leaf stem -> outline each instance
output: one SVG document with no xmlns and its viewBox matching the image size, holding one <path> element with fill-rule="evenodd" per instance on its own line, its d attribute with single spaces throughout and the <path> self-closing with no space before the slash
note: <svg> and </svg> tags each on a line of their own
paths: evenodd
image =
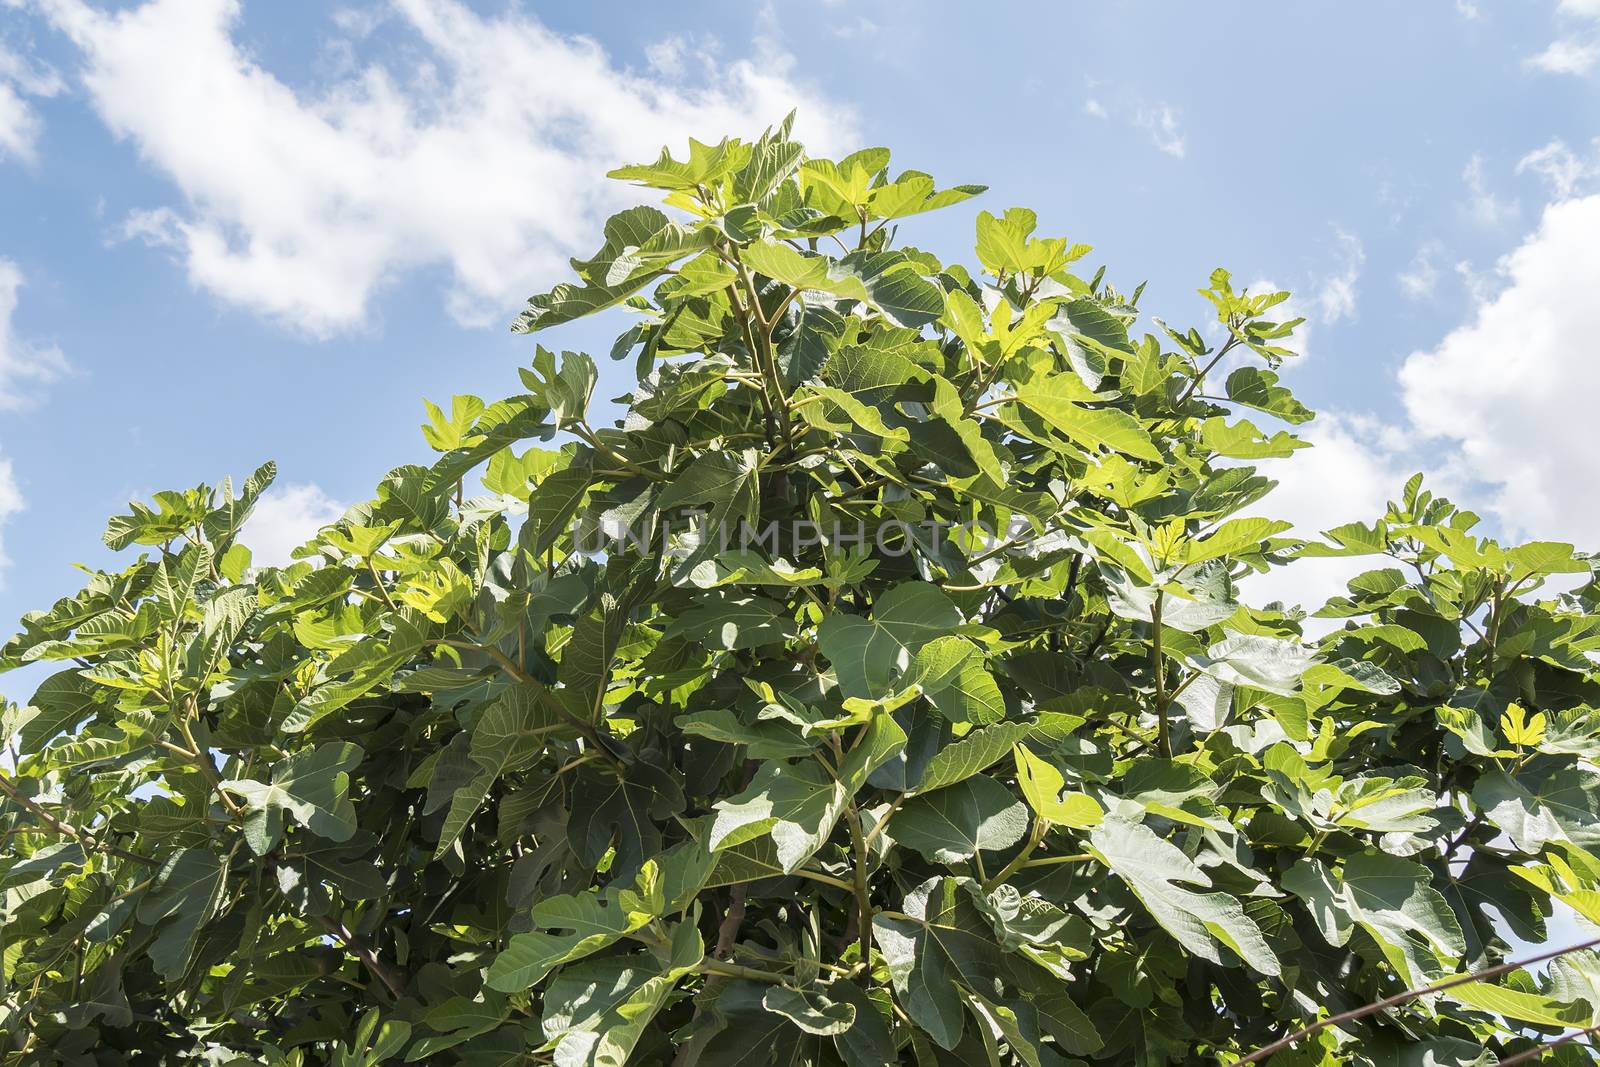
<svg viewBox="0 0 1600 1067">
<path fill-rule="evenodd" d="M 776 984 L 785 984 L 789 981 L 788 977 L 778 973 L 714 959 L 708 957 L 702 960 L 694 969 L 698 973 L 748 979 Z"/>
<path fill-rule="evenodd" d="M 1050 827 L 1049 821 L 1041 817 L 1036 817 L 1025 845 L 1009 863 L 992 878 L 987 880 L 983 886 L 986 893 L 992 891 L 1018 870 L 1026 865 L 1031 855 L 1043 841 Z"/>
<path fill-rule="evenodd" d="M 381 578 L 373 557 L 368 556 L 366 562 L 373 581 L 384 603 L 393 611 L 400 611 L 392 598 Z"/>
<path fill-rule="evenodd" d="M 646 469 L 628 460 L 602 441 L 594 430 L 585 423 L 578 423 L 570 431 L 623 469 L 627 471 L 650 480 L 661 482 L 670 481 L 669 477 L 662 473 Z"/>
<path fill-rule="evenodd" d="M 889 820 L 893 815 L 909 797 L 909 793 L 899 793 L 885 812 L 881 815 L 866 836 L 865 841 L 869 846 L 883 830 Z"/>
<path fill-rule="evenodd" d="M 848 891 L 854 892 L 856 887 L 853 883 L 824 873 L 802 868 L 792 872 L 796 876 L 808 879 L 826 885 Z"/>
<path fill-rule="evenodd" d="M 860 824 L 859 811 L 853 803 L 847 816 L 854 849 L 853 870 L 857 911 L 860 954 L 862 961 L 870 965 L 871 955 L 873 910 L 867 872 L 868 856 L 867 841 Z"/>
<path fill-rule="evenodd" d="M 1163 653 L 1162 612 L 1164 591 L 1158 591 L 1152 607 L 1153 640 L 1152 647 L 1152 668 L 1156 691 L 1156 708 L 1158 716 L 1158 747 L 1163 757 L 1170 760 L 1173 756 L 1168 719 L 1168 708 L 1171 699 L 1166 692 L 1165 677 L 1165 658 Z"/>
<path fill-rule="evenodd" d="M 1196 391 L 1203 383 L 1207 375 L 1239 341 L 1238 337 L 1234 334 L 1225 342 L 1205 367 L 1199 370 L 1185 391 L 1174 404 L 1174 408 L 1180 408 L 1194 395 Z"/>
<path fill-rule="evenodd" d="M 1062 864 L 1094 861 L 1096 857 L 1090 853 L 1077 854 L 1043 857 L 1029 860 L 1021 866 L 1024 868 L 1031 868 Z"/>
</svg>

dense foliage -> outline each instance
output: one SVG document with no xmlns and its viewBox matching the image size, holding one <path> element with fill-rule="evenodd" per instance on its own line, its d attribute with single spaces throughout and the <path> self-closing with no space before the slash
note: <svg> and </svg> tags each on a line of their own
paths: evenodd
<svg viewBox="0 0 1600 1067">
<path fill-rule="evenodd" d="M 1473 535 L 1475 518 L 1410 482 L 1398 504 L 1309 543 L 1286 537 L 1252 462 L 1303 447 L 1287 428 L 1312 417 L 1277 379 L 1294 324 L 1273 317 L 1286 295 L 1238 292 L 1220 270 L 1204 291 L 1217 316 L 1204 330 L 1137 332 L 1139 295 L 1076 271 L 1089 248 L 1036 235 L 1033 212 L 980 213 L 971 269 L 897 243 L 901 220 L 983 191 L 889 170 L 886 150 L 809 160 L 784 128 L 614 172 L 667 198 L 610 219 L 602 248 L 518 321 L 527 333 L 619 305 L 636 315 L 610 354 L 637 359 L 639 381 L 613 425 L 591 418 L 597 367 L 586 355 L 537 350 L 517 396 L 428 408 L 432 466 L 401 466 L 285 568 L 253 568 L 239 529 L 272 476 L 160 495 L 110 522 L 105 541 L 140 556 L 24 622 L 0 665 L 60 664 L 27 704 L 4 710 L 2 1063 L 45 1063 L 910 1064 L 1228 1063 L 1321 1018 L 1545 946 L 1573 914 L 1600 922 L 1600 595 L 1590 558 L 1556 543 L 1503 546 Z M 1274 1063 L 1484 1064 L 1600 1020 L 1600 956 L 1581 950 L 1536 973 L 1515 968 L 1306 1036 Z M 1253 572 L 1322 555 L 1372 556 L 1372 566 L 1308 621 L 1299 609 L 1241 603 Z"/>
</svg>

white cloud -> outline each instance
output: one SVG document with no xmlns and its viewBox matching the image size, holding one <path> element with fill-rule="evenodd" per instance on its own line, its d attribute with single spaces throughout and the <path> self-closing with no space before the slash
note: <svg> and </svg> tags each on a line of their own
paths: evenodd
<svg viewBox="0 0 1600 1067">
<path fill-rule="evenodd" d="M 1086 99 L 1083 105 L 1083 109 L 1084 113 L 1092 117 L 1103 119 L 1109 119 L 1109 114 L 1105 106 L 1097 98 L 1091 97 Z"/>
<path fill-rule="evenodd" d="M 1249 513 L 1293 522 L 1292 536 L 1313 539 L 1328 529 L 1354 521 L 1370 522 L 1382 516 L 1389 500 L 1397 497 L 1405 481 L 1414 470 L 1406 466 L 1407 440 L 1403 434 L 1369 417 L 1337 412 L 1323 412 L 1312 422 L 1296 431 L 1313 446 L 1284 459 L 1257 462 L 1259 472 L 1280 484 Z M 1248 600 L 1256 605 L 1279 599 L 1315 611 L 1330 597 L 1343 594 L 1349 578 L 1378 566 L 1371 557 L 1298 559 L 1287 566 L 1247 578 Z"/>
<path fill-rule="evenodd" d="M 1322 324 L 1331 324 L 1343 319 L 1355 317 L 1357 305 L 1357 283 L 1366 258 L 1363 244 L 1357 236 L 1341 229 L 1335 229 L 1340 266 L 1332 273 L 1322 278 L 1314 293 L 1314 298 Z"/>
<path fill-rule="evenodd" d="M 310 539 L 320 528 L 337 520 L 346 509 L 314 483 L 276 487 L 267 491 L 257 502 L 239 537 L 252 553 L 252 567 L 285 566 L 293 562 L 291 552 Z"/>
<path fill-rule="evenodd" d="M 1444 251 L 1438 243 L 1430 241 L 1420 248 L 1407 268 L 1395 277 L 1402 292 L 1408 299 L 1419 300 L 1431 297 L 1436 289 L 1440 272 L 1434 260 Z"/>
<path fill-rule="evenodd" d="M 1557 199 L 1566 199 L 1581 191 L 1600 171 L 1600 151 L 1594 151 L 1587 160 L 1573 152 L 1563 141 L 1556 138 L 1541 148 L 1527 154 L 1517 164 L 1515 171 L 1519 174 L 1530 171 L 1543 178 Z M 1600 149 L 1600 140 L 1596 140 L 1596 147 Z"/>
<path fill-rule="evenodd" d="M 1485 161 L 1481 154 L 1473 154 L 1463 171 L 1462 178 L 1468 189 L 1467 212 L 1474 220 L 1487 227 L 1496 227 L 1516 217 L 1520 212 L 1520 206 L 1516 200 L 1499 198 L 1490 188 L 1484 172 Z"/>
<path fill-rule="evenodd" d="M 1309 277 L 1303 286 L 1283 286 L 1271 277 L 1257 277 L 1243 289 L 1255 295 L 1290 290 L 1291 296 L 1273 308 L 1270 317 L 1274 321 L 1304 319 L 1287 342 L 1278 342 L 1303 356 L 1310 355 L 1315 325 L 1333 325 L 1341 320 L 1355 318 L 1358 304 L 1358 283 L 1366 258 L 1363 244 L 1356 235 L 1335 226 L 1336 264 L 1329 271 Z M 1240 356 L 1241 364 L 1255 357 Z"/>
<path fill-rule="evenodd" d="M 1481 304 L 1491 298 L 1495 290 L 1493 272 L 1478 270 L 1470 259 L 1462 259 L 1455 264 L 1454 271 L 1462 281 L 1474 303 Z"/>
<path fill-rule="evenodd" d="M 42 122 L 25 97 L 46 97 L 54 95 L 62 89 L 62 82 L 51 68 L 28 61 L 0 44 L 0 160 L 9 157 L 31 163 L 36 159 L 36 141 L 42 129 Z"/>
<path fill-rule="evenodd" d="M 34 143 L 38 135 L 40 124 L 32 109 L 10 85 L 0 82 L 0 157 L 10 156 L 30 162 L 34 157 Z"/>
<path fill-rule="evenodd" d="M 1552 74 L 1585 75 L 1600 62 L 1600 28 L 1595 25 L 1593 20 L 1600 20 L 1600 0 L 1559 0 L 1556 10 L 1567 24 L 1563 29 L 1563 35 L 1557 37 L 1546 49 L 1526 60 L 1529 66 Z"/>
<path fill-rule="evenodd" d="M 6 525 L 15 514 L 25 509 L 25 502 L 16 482 L 11 460 L 7 457 L 0 456 L 0 535 Z M 10 565 L 11 561 L 5 551 L 3 537 L 0 537 L 0 572 Z M 3 586 L 3 573 L 0 573 L 0 586 Z"/>
<path fill-rule="evenodd" d="M 674 35 L 648 45 L 645 50 L 646 58 L 651 69 L 663 76 L 671 78 L 683 77 L 685 70 L 685 61 L 691 51 L 689 43 L 680 35 Z"/>
<path fill-rule="evenodd" d="M 1186 140 L 1179 127 L 1178 115 L 1170 105 L 1163 104 L 1152 108 L 1141 108 L 1135 117 L 1135 124 L 1149 132 L 1153 143 L 1159 150 L 1176 158 L 1183 158 L 1186 153 Z"/>
<path fill-rule="evenodd" d="M 14 262 L 0 256 L 0 410 L 26 406 L 33 398 L 29 386 L 49 384 L 70 369 L 59 347 L 27 340 L 16 333 L 12 320 L 18 304 L 18 293 L 25 281 L 23 273 Z"/>
<path fill-rule="evenodd" d="M 378 289 L 408 269 L 445 266 L 449 273 L 448 308 L 464 324 L 503 322 L 527 295 L 568 274 L 566 256 L 590 253 L 603 215 L 640 195 L 601 176 L 617 164 L 654 157 L 663 143 L 757 131 L 798 106 L 800 133 L 815 150 L 831 151 L 848 135 L 851 117 L 797 81 L 793 60 L 768 39 L 756 41 L 752 58 L 719 61 L 709 77 L 691 85 L 661 70 L 690 67 L 687 45 L 655 50 L 647 73 L 619 68 L 592 39 L 561 35 L 520 11 L 481 16 L 457 0 L 393 0 L 397 19 L 413 37 L 403 62 L 369 64 L 314 90 L 289 86 L 256 62 L 234 37 L 240 0 L 153 0 L 111 13 L 77 0 L 38 0 L 83 52 L 85 87 L 104 122 L 177 186 L 186 203 L 135 215 L 130 231 L 168 244 L 183 257 L 193 285 L 320 337 L 362 326 Z"/>
<path fill-rule="evenodd" d="M 863 16 L 858 16 L 851 21 L 834 26 L 832 32 L 834 36 L 844 40 L 857 39 L 863 39 L 875 36 L 880 32 L 881 28 L 876 22 Z"/>
<path fill-rule="evenodd" d="M 1529 58 L 1528 64 L 1547 73 L 1580 75 L 1585 74 L 1600 61 L 1600 41 L 1584 41 L 1562 38 L 1553 42 L 1543 51 Z"/>
<path fill-rule="evenodd" d="M 1481 11 L 1477 5 L 1471 0 L 1456 0 L 1456 8 L 1459 14 L 1469 20 L 1478 20 L 1481 16 Z"/>
<path fill-rule="evenodd" d="M 1600 548 L 1600 453 L 1594 443 L 1594 398 L 1600 395 L 1600 361 L 1595 358 L 1595 339 L 1600 336 L 1600 257 L 1593 253 L 1600 240 L 1600 195 L 1560 201 L 1546 208 L 1539 228 L 1498 265 L 1504 287 L 1480 301 L 1471 320 L 1448 335 L 1434 349 L 1409 355 L 1399 375 L 1406 407 L 1418 432 L 1450 443 L 1461 473 L 1488 486 L 1489 505 L 1512 535 L 1563 538 L 1590 549 Z"/>
</svg>

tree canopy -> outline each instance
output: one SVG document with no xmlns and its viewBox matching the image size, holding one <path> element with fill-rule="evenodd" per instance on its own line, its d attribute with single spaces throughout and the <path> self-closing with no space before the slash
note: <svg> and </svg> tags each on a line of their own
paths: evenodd
<svg viewBox="0 0 1600 1067">
<path fill-rule="evenodd" d="M 240 529 L 275 473 L 158 495 L 109 521 L 106 545 L 138 556 L 22 622 L 0 665 L 57 664 L 27 703 L 5 705 L 0 793 L 0 1063 L 844 1065 L 1233 1063 L 1289 1038 L 1276 1064 L 1489 1065 L 1600 1022 L 1600 954 L 1569 950 L 1538 971 L 1499 963 L 1573 947 L 1573 920 L 1600 923 L 1600 592 L 1593 559 L 1562 543 L 1499 544 L 1414 477 L 1387 508 L 1307 540 L 1272 518 L 1271 482 L 1251 465 L 1304 447 L 1291 428 L 1313 418 L 1278 377 L 1298 321 L 1281 315 L 1288 294 L 1243 292 L 1219 269 L 1202 291 L 1216 317 L 1200 328 L 1172 328 L 1086 263 L 1089 247 L 1040 234 L 1031 210 L 978 211 L 974 263 L 948 264 L 900 239 L 913 217 L 983 192 L 891 167 L 880 147 L 832 160 L 808 157 L 785 123 L 752 142 L 729 139 L 612 173 L 665 198 L 615 215 L 574 281 L 532 298 L 514 329 L 531 334 L 607 309 L 630 318 L 609 356 L 636 361 L 638 383 L 607 417 L 590 356 L 536 347 L 515 395 L 426 406 L 431 463 L 402 465 L 282 567 L 254 567 Z M 1246 603 L 1252 576 L 1317 556 L 1370 557 L 1370 567 L 1315 610 Z M 1442 988 L 1363 1015 L 1362 1005 L 1436 985 Z M 1575 1041 L 1551 1055 L 1588 1063 Z"/>
</svg>

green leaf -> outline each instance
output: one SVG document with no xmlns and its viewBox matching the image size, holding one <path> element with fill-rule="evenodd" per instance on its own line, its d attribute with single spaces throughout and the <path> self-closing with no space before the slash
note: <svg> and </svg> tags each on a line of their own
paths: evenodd
<svg viewBox="0 0 1600 1067">
<path fill-rule="evenodd" d="M 918 649 L 910 673 L 924 693 L 946 719 L 959 723 L 987 724 L 997 722 L 1005 717 L 1005 703 L 998 686 L 986 667 L 984 657 L 972 643 L 961 637 L 948 636 L 937 638 Z"/>
<path fill-rule="evenodd" d="M 1305 423 L 1313 417 L 1313 412 L 1295 399 L 1287 388 L 1277 385 L 1278 377 L 1274 372 L 1251 366 L 1235 369 L 1226 380 L 1226 392 L 1230 400 L 1262 411 L 1292 424 Z"/>
<path fill-rule="evenodd" d="M 1014 749 L 1018 786 L 1029 805 L 1040 817 L 1053 824 L 1078 829 L 1091 829 L 1103 822 L 1104 814 L 1100 804 L 1084 793 L 1063 793 L 1065 778 L 1053 764 L 1037 756 L 1024 745 L 1018 744 Z"/>
<path fill-rule="evenodd" d="M 928 583 L 907 581 L 876 600 L 870 618 L 841 614 L 828 615 L 817 630 L 821 650 L 831 663 L 844 696 L 870 699 L 884 696 L 896 690 L 895 679 L 911 670 L 916 652 L 960 623 L 960 614 L 946 594 Z"/>
<path fill-rule="evenodd" d="M 1039 416 L 1049 427 L 1092 454 L 1103 448 L 1159 463 L 1162 457 L 1150 435 L 1133 416 L 1113 408 L 1089 408 L 1070 398 L 1070 389 L 1058 383 L 1055 378 L 1023 386 L 1017 393 L 1017 401 Z"/>
<path fill-rule="evenodd" d="M 176 981 L 186 972 L 204 925 L 215 911 L 224 882 L 225 872 L 221 856 L 207 849 L 191 848 L 173 852 L 157 873 L 150 889 L 139 899 L 136 911 L 138 922 L 156 928 L 155 939 L 148 950 L 151 961 L 160 975 L 169 981 Z"/>
<path fill-rule="evenodd" d="M 791 873 L 800 868 L 828 839 L 851 797 L 872 771 L 892 757 L 905 743 L 905 734 L 888 715 L 879 712 L 866 727 L 862 737 L 835 774 L 810 759 L 796 762 L 770 761 L 763 763 L 747 788 L 735 797 L 718 802 L 708 842 L 716 852 L 739 845 L 756 837 L 770 834 L 783 873 Z"/>
<path fill-rule="evenodd" d="M 1446 992 L 1446 996 L 1469 1007 L 1493 1013 L 1513 1022 L 1552 1027 L 1563 1030 L 1590 1025 L 1593 1011 L 1586 1002 L 1564 1003 L 1551 997 L 1482 982 L 1458 985 Z"/>
<path fill-rule="evenodd" d="M 640 164 L 620 167 L 608 172 L 607 177 L 650 187 L 673 190 L 715 185 L 722 179 L 742 169 L 749 161 L 753 149 L 749 144 L 733 139 L 725 139 L 714 145 L 703 144 L 690 137 L 688 161 L 681 163 L 674 159 L 669 149 L 664 146 L 655 164 Z"/>
<path fill-rule="evenodd" d="M 749 267 L 792 288 L 865 303 L 901 326 L 920 326 L 936 321 L 944 309 L 943 291 L 919 275 L 915 262 L 899 252 L 855 252 L 842 260 L 801 252 L 782 242 L 763 240 L 741 248 L 740 256 Z"/>
<path fill-rule="evenodd" d="M 685 802 L 680 784 L 671 775 L 647 765 L 635 765 L 621 778 L 600 772 L 580 777 L 573 791 L 571 813 L 567 825 L 567 839 L 580 862 L 592 866 L 599 863 L 609 847 L 616 846 L 611 871 L 617 877 L 633 877 L 648 856 L 661 850 L 661 822 L 684 810 Z"/>
<path fill-rule="evenodd" d="M 94 714 L 97 707 L 95 686 L 73 668 L 51 675 L 38 685 L 30 702 L 39 712 L 22 725 L 18 739 L 20 751 L 25 754 L 36 752 L 48 741 Z"/>
<path fill-rule="evenodd" d="M 851 1029 L 856 1020 L 856 1007 L 849 1002 L 836 1002 L 821 992 L 797 990 L 779 986 L 768 989 L 763 998 L 763 1005 L 767 1010 L 783 1016 L 804 1032 L 820 1035 L 839 1035 Z"/>
<path fill-rule="evenodd" d="M 547 1040 L 554 1044 L 554 1061 L 564 1067 L 619 1067 L 626 1063 L 648 1026 L 678 982 L 703 959 L 703 946 L 693 923 L 685 922 L 675 928 L 670 949 L 665 959 L 648 952 L 586 961 L 562 969 L 542 998 L 541 1028 Z"/>
<path fill-rule="evenodd" d="M 912 1021 L 943 1049 L 955 1049 L 963 1034 L 963 1002 L 957 985 L 985 989 L 1000 969 L 1000 951 L 981 915 L 976 910 L 958 878 L 935 876 L 907 894 L 903 905 L 904 919 L 877 915 L 873 920 L 873 936 L 887 965 L 896 997 Z"/>
<path fill-rule="evenodd" d="M 929 760 L 914 788 L 915 792 L 924 794 L 958 783 L 988 768 L 1006 755 L 1032 731 L 1031 724 L 1006 722 L 973 731 L 965 737 L 942 748 Z"/>
<path fill-rule="evenodd" d="M 1507 834 L 1521 852 L 1538 855 L 1549 842 L 1568 842 L 1588 849 L 1600 845 L 1600 773 L 1574 768 L 1559 768 L 1547 766 L 1511 775 L 1498 768 L 1486 771 L 1473 788 L 1472 799 L 1485 813 L 1492 824 Z"/>
<path fill-rule="evenodd" d="M 603 892 L 555 896 L 536 903 L 531 917 L 538 930 L 515 935 L 490 966 L 485 982 L 490 989 L 508 993 L 522 992 L 535 986 L 556 966 L 589 956 L 660 917 L 666 908 L 658 867 L 652 862 L 645 863 L 633 887 L 608 886 Z"/>
<path fill-rule="evenodd" d="M 1292 641 L 1258 635 L 1235 634 L 1211 646 L 1204 657 L 1195 657 L 1198 667 L 1219 681 L 1236 686 L 1242 685 L 1281 695 L 1291 695 L 1299 689 L 1301 680 L 1314 661 L 1314 652 Z"/>
<path fill-rule="evenodd" d="M 588 261 L 573 260 L 573 266 L 590 283 L 581 287 L 563 282 L 548 293 L 529 298 L 529 309 L 521 314 L 512 328 L 518 332 L 534 332 L 576 319 L 618 304 L 653 280 L 674 261 L 709 247 L 718 235 L 710 228 L 690 229 L 672 221 L 657 209 L 641 206 L 625 210 L 609 219 L 605 227 L 605 245 Z"/>
<path fill-rule="evenodd" d="M 1207 449 L 1219 455 L 1239 459 L 1287 458 L 1299 449 L 1309 447 L 1309 443 L 1300 439 L 1285 431 L 1280 431 L 1269 438 L 1251 422 L 1244 419 L 1230 425 L 1223 416 L 1214 416 L 1201 423 L 1201 444 Z"/>
<path fill-rule="evenodd" d="M 1352 927 L 1358 925 L 1371 936 L 1387 960 L 1409 986 L 1437 979 L 1441 963 L 1466 952 L 1460 926 L 1444 897 L 1432 887 L 1428 869 L 1399 857 L 1367 852 L 1350 858 L 1337 878 L 1317 859 L 1302 859 L 1285 875 L 1284 886 L 1302 898 L 1328 943 L 1340 947 L 1348 941 Z M 1429 949 L 1421 948 L 1411 935 L 1417 935 Z"/>
<path fill-rule="evenodd" d="M 586 465 L 573 465 L 549 474 L 533 490 L 528 501 L 528 515 L 519 533 L 519 545 L 530 557 L 542 557 L 569 530 L 570 524 L 587 494 L 593 479 L 592 470 Z"/>
<path fill-rule="evenodd" d="M 730 650 L 757 647 L 791 640 L 798 634 L 794 620 L 783 604 L 759 595 L 710 596 L 699 606 L 684 610 L 663 636 L 667 638 L 680 637 L 702 643 L 710 647 Z"/>
<path fill-rule="evenodd" d="M 359 766 L 365 753 L 360 746 L 349 742 L 331 742 L 286 757 L 273 766 L 270 783 L 247 780 L 226 781 L 223 787 L 246 801 L 245 833 L 252 850 L 263 856 L 275 846 L 282 831 L 282 814 L 287 812 L 295 821 L 312 832 L 335 842 L 348 841 L 356 829 L 356 811 L 349 797 L 350 772 Z"/>
<path fill-rule="evenodd" d="M 742 722 L 736 713 L 728 709 L 712 709 L 680 716 L 673 723 L 685 733 L 731 744 L 745 745 L 749 759 L 779 759 L 810 755 L 820 740 L 805 737 L 791 725 L 781 721 L 759 718 L 751 723 Z"/>
<path fill-rule="evenodd" d="M 930 794 L 917 796 L 908 801 L 892 819 L 889 832 L 894 840 L 919 852 L 931 862 L 951 864 L 970 859 L 980 850 L 997 851 L 1015 845 L 1028 830 L 1027 808 L 995 779 L 978 775 Z"/>
<path fill-rule="evenodd" d="M 1223 962 L 1219 947 L 1224 945 L 1258 972 L 1271 976 L 1281 972 L 1281 965 L 1259 928 L 1235 898 L 1221 891 L 1199 892 L 1179 882 L 1210 888 L 1213 880 L 1182 851 L 1142 825 L 1111 814 L 1090 835 L 1091 846 L 1109 868 L 1131 888 L 1154 919 L 1187 950 L 1214 963 Z"/>
</svg>

